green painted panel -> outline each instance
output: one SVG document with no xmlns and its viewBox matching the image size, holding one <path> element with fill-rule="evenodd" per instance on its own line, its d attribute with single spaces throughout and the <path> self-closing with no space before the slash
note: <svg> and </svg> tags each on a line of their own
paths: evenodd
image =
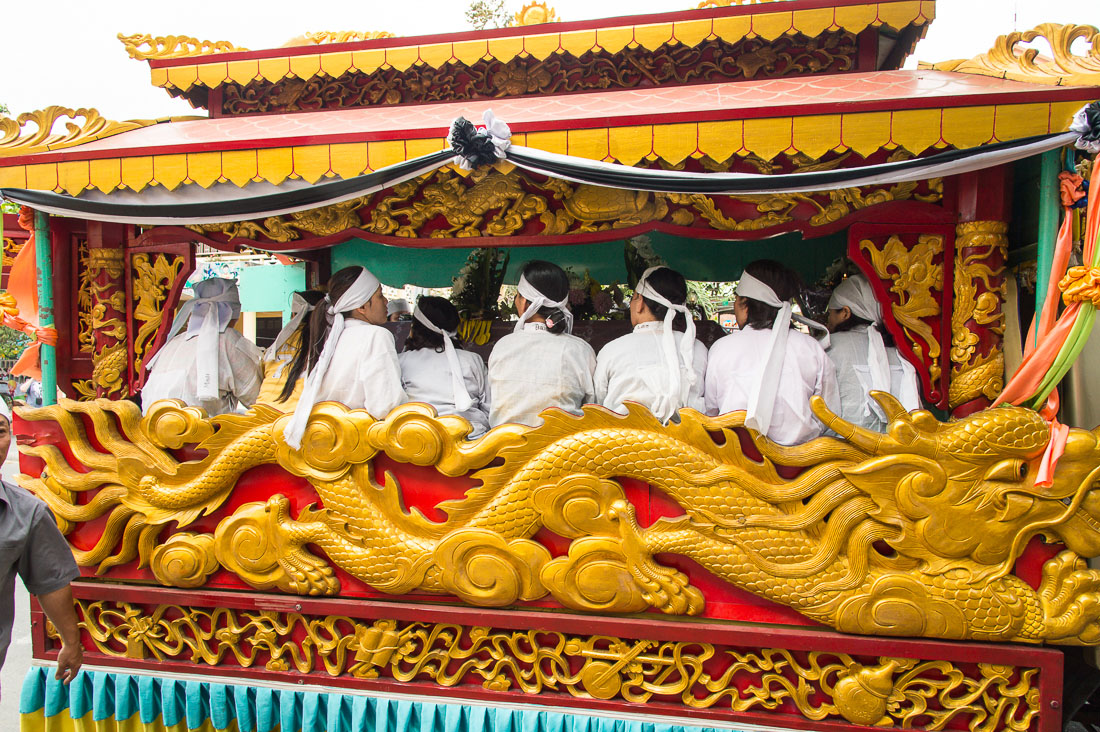
<svg viewBox="0 0 1100 732">
<path fill-rule="evenodd" d="M 290 299 L 293 292 L 305 289 L 306 277 L 305 263 L 289 265 L 264 265 L 241 268 L 238 276 L 242 310 L 246 312 L 262 312 L 283 311 L 285 321 L 290 317 Z"/>
</svg>

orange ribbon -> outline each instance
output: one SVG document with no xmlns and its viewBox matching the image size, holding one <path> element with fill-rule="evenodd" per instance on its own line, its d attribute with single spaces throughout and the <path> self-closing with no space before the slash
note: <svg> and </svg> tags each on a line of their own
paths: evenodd
<svg viewBox="0 0 1100 732">
<path fill-rule="evenodd" d="M 1068 269 L 1065 276 L 1058 282 L 1058 288 L 1062 293 L 1063 302 L 1068 306 L 1074 303 L 1090 302 L 1095 306 L 1100 307 L 1100 268 L 1093 268 L 1082 266 L 1075 266 Z"/>
</svg>

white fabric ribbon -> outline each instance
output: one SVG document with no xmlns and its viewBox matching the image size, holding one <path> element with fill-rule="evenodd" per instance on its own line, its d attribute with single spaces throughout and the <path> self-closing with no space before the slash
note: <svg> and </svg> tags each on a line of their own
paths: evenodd
<svg viewBox="0 0 1100 732">
<path fill-rule="evenodd" d="M 519 318 L 514 329 L 516 333 L 520 332 L 527 321 L 537 313 L 539 309 L 545 306 L 557 307 L 561 309 L 566 319 L 566 331 L 571 334 L 573 325 L 573 315 L 568 306 L 569 296 L 568 291 L 562 300 L 558 301 L 551 300 L 532 285 L 521 275 L 517 287 L 518 293 L 528 301 L 528 307 Z"/>
<path fill-rule="evenodd" d="M 272 344 L 265 353 L 264 358 L 265 362 L 281 361 L 273 375 L 276 379 L 281 378 L 284 368 L 293 360 L 284 356 L 280 356 L 278 352 L 300 328 L 303 321 L 311 314 L 315 307 L 298 293 L 294 292 L 291 299 L 291 318 L 281 330 Z M 300 347 L 308 349 L 308 344 L 302 343 Z"/>
<path fill-rule="evenodd" d="M 736 295 L 759 301 L 780 310 L 773 321 L 767 356 L 762 365 L 757 388 L 750 396 L 745 425 L 766 436 L 770 427 L 786 352 L 786 344 L 792 319 L 800 322 L 811 328 L 823 331 L 825 335 L 821 346 L 828 347 L 828 334 L 826 328 L 815 321 L 793 313 L 791 301 L 781 301 L 772 288 L 745 271 L 737 284 Z"/>
<path fill-rule="evenodd" d="M 196 358 L 197 381 L 195 394 L 201 400 L 214 400 L 220 398 L 219 352 L 218 337 L 240 313 L 239 291 L 235 280 L 223 278 L 209 278 L 195 284 L 192 288 L 196 297 L 183 304 L 176 316 L 165 340 L 165 344 L 178 334 L 186 323 L 188 332 L 198 332 L 198 352 Z M 159 352 L 148 364 L 149 369 L 153 369 L 159 358 Z"/>
<path fill-rule="evenodd" d="M 460 411 L 468 410 L 474 403 L 465 385 L 460 362 L 451 338 L 457 337 L 457 331 L 447 331 L 434 323 L 423 313 L 418 305 L 413 312 L 412 317 L 427 329 L 442 336 L 444 343 L 444 351 L 451 373 L 453 400 L 456 408 Z"/>
<path fill-rule="evenodd" d="M 693 365 L 696 328 L 692 315 L 686 305 L 673 303 L 649 285 L 647 279 L 651 273 L 664 267 L 660 265 L 646 269 L 638 281 L 635 291 L 640 295 L 667 307 L 663 322 L 662 351 L 668 369 L 670 393 L 678 395 L 677 404 L 660 405 L 661 414 L 656 415 L 663 421 L 667 421 L 678 406 L 687 403 L 689 393 L 696 380 L 696 376 Z M 686 323 L 686 329 L 680 343 L 679 353 L 677 353 L 673 324 L 677 313 L 683 313 Z"/>
<path fill-rule="evenodd" d="M 327 315 L 332 321 L 330 329 L 316 364 L 313 364 L 304 384 L 303 391 L 290 421 L 284 430 L 284 439 L 288 445 L 295 449 L 299 449 L 310 415 L 316 403 L 321 384 L 330 365 L 338 342 L 345 326 L 344 313 L 358 308 L 367 303 L 382 284 L 367 268 L 362 268 L 358 277 L 338 300 L 327 307 Z M 331 303 L 330 297 L 326 295 L 325 302 Z"/>
<path fill-rule="evenodd" d="M 483 114 L 484 127 L 476 127 L 478 134 L 484 134 L 492 141 L 497 159 L 506 159 L 507 151 L 511 146 L 511 131 L 507 124 L 496 118 L 492 110 L 486 110 Z M 464 170 L 473 170 L 474 166 L 464 156 L 456 155 L 453 161 L 456 166 Z"/>
<path fill-rule="evenodd" d="M 828 308 L 837 310 L 847 307 L 853 315 L 872 324 L 863 328 L 868 338 L 868 351 L 867 358 L 872 390 L 891 392 L 891 377 L 889 360 L 884 342 L 878 328 L 882 323 L 882 310 L 869 281 L 864 276 L 854 275 L 843 280 L 834 290 L 828 304 Z M 884 419 L 885 415 L 878 403 L 871 399 L 867 399 L 867 411 Z M 915 374 L 915 369 L 904 359 L 900 359 L 907 378 Z"/>
</svg>

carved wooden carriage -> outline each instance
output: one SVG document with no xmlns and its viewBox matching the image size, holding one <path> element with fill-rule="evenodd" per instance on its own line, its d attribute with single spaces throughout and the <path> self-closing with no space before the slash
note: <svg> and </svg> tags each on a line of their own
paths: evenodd
<svg viewBox="0 0 1100 732">
<path fill-rule="evenodd" d="M 1030 242 L 1026 205 L 1035 165 L 1030 160 L 942 178 L 814 193 L 720 196 L 619 190 L 527 173 L 505 162 L 469 174 L 451 165 L 354 200 L 253 220 L 180 227 L 52 217 L 48 245 L 55 261 L 59 384 L 78 400 L 17 414 L 23 483 L 51 505 L 86 575 L 75 584 L 90 671 L 66 693 L 33 669 L 25 690 L 25 725 L 43 725 L 48 710 L 95 724 L 111 717 L 93 699 L 132 697 L 143 725 L 235 723 L 242 729 L 376 726 L 577 728 L 662 723 L 705 727 L 752 723 L 799 730 L 883 726 L 1054 731 L 1061 722 L 1063 651 L 1042 646 L 1100 643 L 1095 604 L 1100 578 L 1082 560 L 1100 554 L 1099 447 L 1095 433 L 1072 430 L 1052 487 L 1035 487 L 1033 473 L 1051 437 L 1048 423 L 1025 408 L 987 409 L 1004 384 L 1005 278 L 1010 251 Z M 1057 76 L 1005 52 L 922 72 L 897 70 L 935 13 L 930 0 L 795 0 L 588 22 L 547 24 L 423 38 L 336 36 L 272 52 L 178 38 L 123 38 L 132 57 L 148 60 L 154 83 L 208 111 L 209 118 L 117 124 L 87 114 L 66 136 L 47 134 L 62 108 L 36 114 L 42 135 L 0 126 L 0 185 L 126 203 L 159 188 L 196 205 L 251 185 L 283 190 L 353 177 L 444 148 L 449 121 L 491 108 L 524 146 L 652 169 L 778 173 L 853 168 L 1062 131 L 1100 83 L 1090 60 L 1065 55 L 1078 30 L 1047 31 L 1062 55 Z M 593 266 L 622 256 L 621 241 L 646 233 L 688 278 L 734 280 L 747 260 L 774 255 L 810 270 L 846 253 L 873 282 L 901 352 L 917 367 L 929 412 L 906 413 L 887 397 L 888 434 L 867 434 L 814 405 L 839 438 L 782 448 L 744 429 L 740 413 L 710 418 L 688 411 L 667 427 L 638 407 L 623 417 L 592 406 L 581 418 L 550 412 L 538 429 L 507 425 L 469 442 L 467 423 L 411 403 L 380 419 L 330 403 L 317 409 L 299 451 L 281 439 L 288 416 L 269 406 L 209 420 L 201 410 L 163 401 L 144 416 L 133 402 L 195 262 L 195 245 L 287 253 L 306 262 L 313 285 L 339 266 L 362 261 L 391 285 L 426 281 L 483 246 Z M 49 660 L 58 646 L 36 610 L 35 657 Z M 5 253 L 27 236 L 5 216 Z M 210 714 L 181 707 L 176 682 Z"/>
</svg>

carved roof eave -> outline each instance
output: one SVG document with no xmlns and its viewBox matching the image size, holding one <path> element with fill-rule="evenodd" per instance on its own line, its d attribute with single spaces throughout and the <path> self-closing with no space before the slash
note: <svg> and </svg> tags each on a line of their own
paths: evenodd
<svg viewBox="0 0 1100 732">
<path fill-rule="evenodd" d="M 1028 31 L 1011 33 L 999 36 L 990 50 L 969 59 L 958 59 L 935 63 L 921 62 L 918 68 L 980 75 L 1039 84 L 1065 86 L 1100 86 L 1100 30 L 1090 25 L 1044 23 Z M 1038 39 L 1045 39 L 1051 48 L 1051 56 L 1041 55 L 1037 48 L 1016 48 L 1023 43 L 1030 43 Z M 1078 39 L 1084 39 L 1090 48 L 1083 54 L 1074 54 L 1071 47 Z"/>
<path fill-rule="evenodd" d="M 247 52 L 223 52 L 214 57 L 150 59 L 152 83 L 178 96 L 196 87 L 215 88 L 225 83 L 247 84 L 260 78 L 273 83 L 289 77 L 308 79 L 320 75 L 335 77 L 354 71 L 369 74 L 388 66 L 402 71 L 418 64 L 435 69 L 453 61 L 469 65 L 485 58 L 505 62 L 527 55 L 542 61 L 555 53 L 579 56 L 598 49 L 613 53 L 639 46 L 652 50 L 681 43 L 692 47 L 707 39 L 718 38 L 731 44 L 752 36 L 772 40 L 793 32 L 815 38 L 828 31 L 861 32 L 868 28 L 891 28 L 924 27 L 935 18 L 935 0 L 834 0 L 835 8 L 796 0 L 780 3 L 766 3 L 640 16 L 624 19 L 545 24 L 417 38 L 387 38 L 349 43 Z"/>
<path fill-rule="evenodd" d="M 66 149 L 159 123 L 195 119 L 200 117 L 179 117 L 118 121 L 104 119 L 95 108 L 72 109 L 56 105 L 52 105 L 42 110 L 24 113 L 15 118 L 0 117 L 0 158 Z M 59 120 L 71 120 L 64 123 L 65 132 L 54 132 Z"/>
</svg>

